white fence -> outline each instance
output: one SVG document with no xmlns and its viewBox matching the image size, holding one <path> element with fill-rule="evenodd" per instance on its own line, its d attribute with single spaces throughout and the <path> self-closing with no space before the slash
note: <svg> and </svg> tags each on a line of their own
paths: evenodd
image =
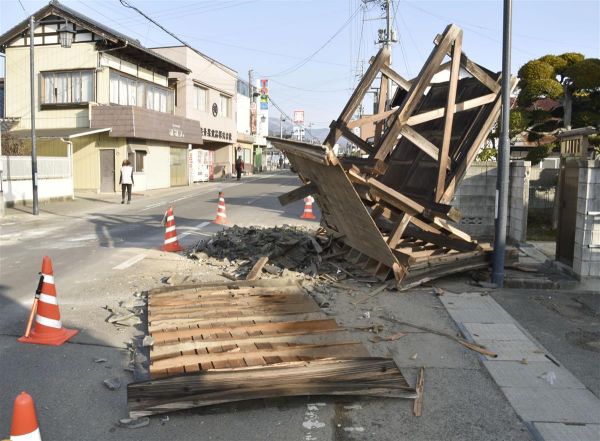
<svg viewBox="0 0 600 441">
<path fill-rule="evenodd" d="M 39 200 L 73 198 L 74 194 L 71 164 L 71 157 L 38 157 L 37 161 L 38 175 L 38 196 Z M 13 204 L 33 200 L 31 157 L 27 156 L 0 156 L 2 176 L 1 187 L 5 204 Z"/>
</svg>

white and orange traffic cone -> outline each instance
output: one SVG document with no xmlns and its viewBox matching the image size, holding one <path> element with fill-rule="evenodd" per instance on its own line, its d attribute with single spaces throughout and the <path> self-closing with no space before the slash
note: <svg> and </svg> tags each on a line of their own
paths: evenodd
<svg viewBox="0 0 600 441">
<path fill-rule="evenodd" d="M 169 207 L 165 215 L 166 220 L 165 227 L 165 232 L 164 243 L 160 250 L 170 252 L 178 252 L 183 250 L 178 241 L 176 230 L 175 219 L 172 207 Z"/>
<path fill-rule="evenodd" d="M 225 201 L 223 192 L 219 192 L 219 196 L 218 203 L 217 212 L 215 220 L 212 222 L 215 224 L 225 225 L 228 223 L 227 219 Z"/>
<path fill-rule="evenodd" d="M 14 404 L 12 421 L 10 433 L 10 441 L 41 441 L 41 437 L 37 420 L 33 398 L 26 392 L 21 392 L 15 400 Z"/>
<path fill-rule="evenodd" d="M 25 335 L 17 340 L 22 343 L 44 344 L 48 345 L 59 346 L 78 333 L 78 330 L 72 330 L 63 327 L 60 316 L 60 312 L 58 304 L 51 257 L 45 256 L 43 258 L 40 282 L 32 308 L 29 321 Z M 35 325 L 32 331 L 30 332 L 32 320 L 35 313 Z"/>
<path fill-rule="evenodd" d="M 317 218 L 315 216 L 313 213 L 312 205 L 314 201 L 313 197 L 309 195 L 305 198 L 304 199 L 305 204 L 303 213 L 300 218 L 303 219 L 309 219 L 313 220 Z"/>
</svg>

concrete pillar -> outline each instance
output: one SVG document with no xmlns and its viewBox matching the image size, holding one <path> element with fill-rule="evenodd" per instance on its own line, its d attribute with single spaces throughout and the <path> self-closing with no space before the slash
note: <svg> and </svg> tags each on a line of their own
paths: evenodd
<svg viewBox="0 0 600 441">
<path fill-rule="evenodd" d="M 526 242 L 529 197 L 529 183 L 531 163 L 528 161 L 519 161 L 511 161 L 510 168 L 508 227 L 507 237 L 510 242 Z"/>
<path fill-rule="evenodd" d="M 579 164 L 579 171 L 578 194 L 574 248 L 573 271 L 579 278 L 600 277 L 600 160 L 581 160 Z"/>
</svg>

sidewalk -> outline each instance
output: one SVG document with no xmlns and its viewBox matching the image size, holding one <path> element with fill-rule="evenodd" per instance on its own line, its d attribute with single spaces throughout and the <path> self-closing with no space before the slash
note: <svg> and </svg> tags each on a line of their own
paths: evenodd
<svg viewBox="0 0 600 441">
<path fill-rule="evenodd" d="M 17 223 L 42 221 L 52 219 L 66 214 L 78 216 L 82 216 L 96 209 L 100 205 L 119 207 L 121 200 L 121 192 L 108 193 L 76 192 L 74 200 L 50 201 L 41 201 L 39 205 L 39 216 L 33 216 L 31 202 L 13 207 L 5 207 L 4 216 L 0 216 L 0 227 Z M 281 175 L 282 171 L 276 172 L 257 174 L 245 177 L 239 182 L 234 179 L 214 180 L 216 181 L 194 183 L 189 186 L 155 189 L 132 193 L 132 204 L 142 200 L 149 204 L 161 198 L 175 197 L 182 195 L 192 195 L 196 192 L 212 189 L 218 190 L 225 187 Z"/>
</svg>

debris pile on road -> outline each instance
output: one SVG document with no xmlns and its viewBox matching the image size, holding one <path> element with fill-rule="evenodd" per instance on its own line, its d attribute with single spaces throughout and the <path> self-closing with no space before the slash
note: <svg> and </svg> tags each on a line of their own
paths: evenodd
<svg viewBox="0 0 600 441">
<path fill-rule="evenodd" d="M 247 266 L 249 270 L 261 255 L 269 258 L 268 272 L 280 272 L 284 269 L 308 273 L 314 270 L 320 263 L 322 254 L 331 246 L 331 238 L 322 234 L 317 234 L 306 228 L 284 225 L 285 226 L 272 228 L 235 226 L 223 230 L 210 239 L 201 241 L 188 251 L 187 255 L 192 258 L 204 261 L 214 258 L 228 262 L 235 262 L 240 266 Z"/>
</svg>

